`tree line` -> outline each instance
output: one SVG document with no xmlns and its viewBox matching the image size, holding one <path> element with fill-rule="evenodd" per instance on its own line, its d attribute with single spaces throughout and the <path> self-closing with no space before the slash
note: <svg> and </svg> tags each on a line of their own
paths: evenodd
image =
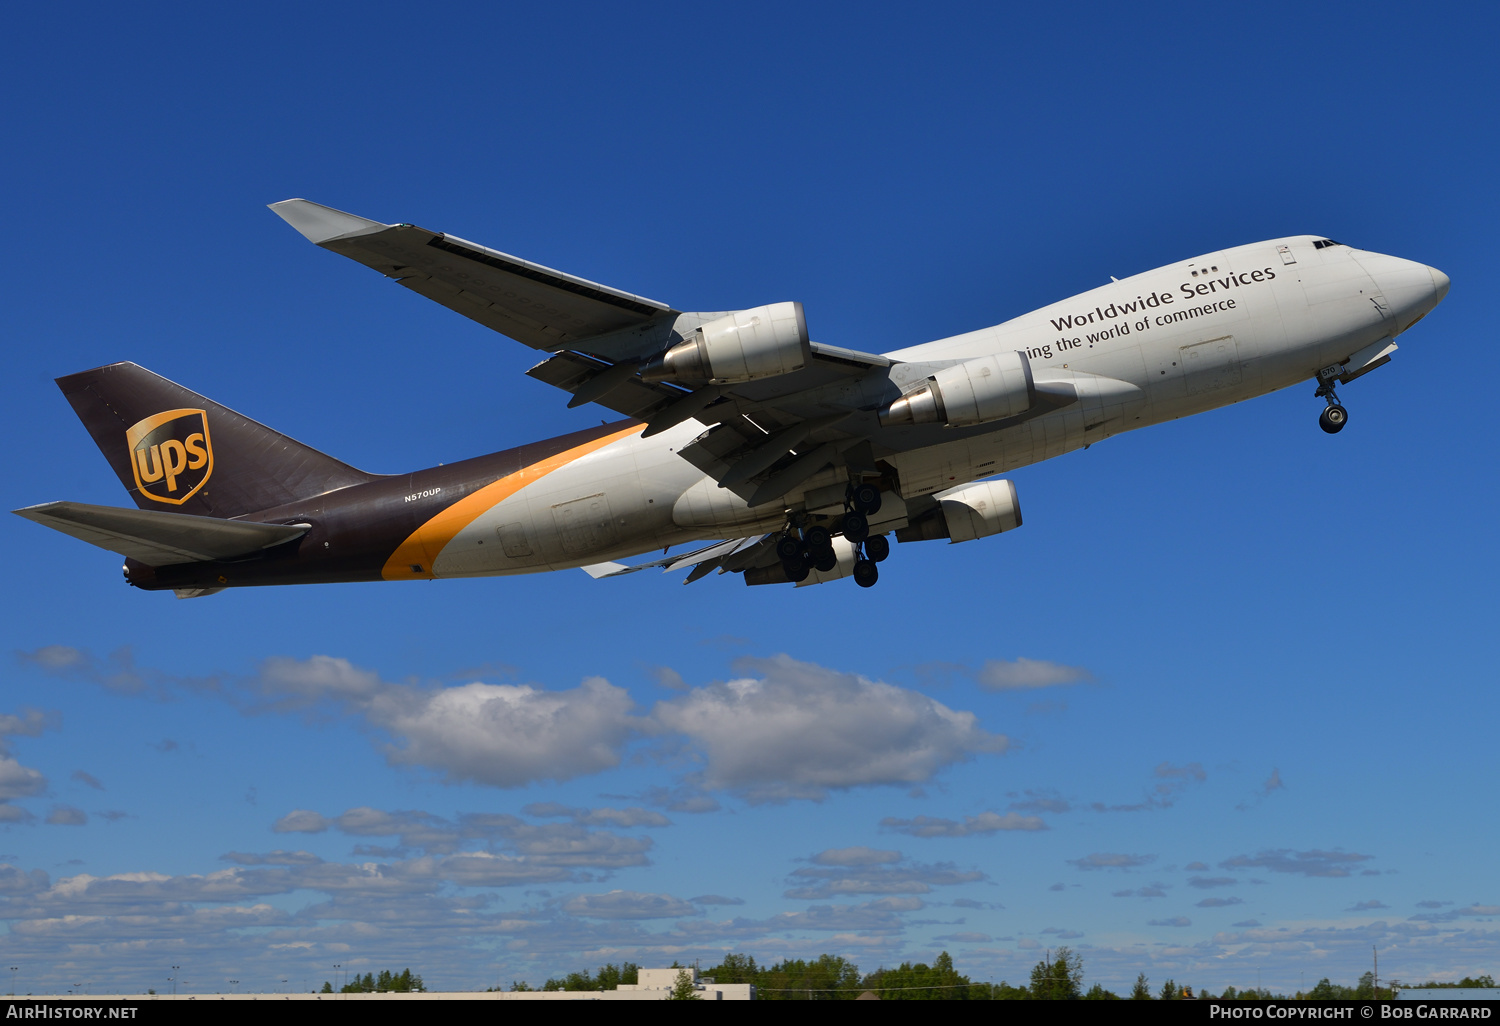
<svg viewBox="0 0 1500 1026">
<path fill-rule="evenodd" d="M 407 968 L 398 974 L 384 969 L 377 974 L 367 973 L 362 977 L 356 974 L 353 980 L 341 987 L 337 993 L 406 992 L 425 992 L 426 988 L 421 977 Z M 335 993 L 332 983 L 326 980 L 320 993 Z"/>
<path fill-rule="evenodd" d="M 856 964 L 838 955 L 825 954 L 811 960 L 789 959 L 763 965 L 747 954 L 726 954 L 718 965 L 699 968 L 699 976 L 720 983 L 752 983 L 760 1000 L 852 1000 L 869 991 L 883 1000 L 1169 1000 L 1215 998 L 1222 1000 L 1353 999 L 1393 999 L 1393 988 L 1404 986 L 1395 981 L 1378 988 L 1372 972 L 1366 972 L 1352 988 L 1323 979 L 1309 991 L 1286 995 L 1259 988 L 1236 989 L 1233 985 L 1216 995 L 1169 978 L 1154 988 L 1145 973 L 1140 973 L 1127 995 L 1115 994 L 1096 982 L 1086 990 L 1083 959 L 1065 945 L 1049 953 L 1033 967 L 1025 984 L 978 982 L 957 971 L 949 952 L 943 951 L 931 964 L 907 962 L 863 974 Z M 601 966 L 595 975 L 585 971 L 547 980 L 541 990 L 604 990 L 638 982 L 638 965 L 629 962 Z M 1494 987 L 1494 979 L 1486 975 L 1445 984 L 1429 983 L 1425 987 Z M 525 981 L 514 981 L 511 990 L 533 990 Z"/>
</svg>

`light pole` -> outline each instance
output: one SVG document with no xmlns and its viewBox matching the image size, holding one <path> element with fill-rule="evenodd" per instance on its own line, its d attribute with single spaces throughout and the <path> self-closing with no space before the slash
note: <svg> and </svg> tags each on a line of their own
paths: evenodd
<svg viewBox="0 0 1500 1026">
<path fill-rule="evenodd" d="M 12 978 L 11 995 L 15 997 L 16 991 L 16 974 L 20 966 L 10 966 L 9 968 L 12 973 Z"/>
<path fill-rule="evenodd" d="M 177 978 L 180 967 L 179 965 L 172 965 L 171 967 L 173 974 L 171 978 L 170 978 L 173 983 L 173 993 L 174 999 L 177 995 Z"/>
<path fill-rule="evenodd" d="M 342 968 L 342 964 L 334 964 L 333 967 L 336 970 L 334 975 L 335 979 L 339 979 L 340 971 Z M 339 991 L 342 993 L 342 990 Z"/>
</svg>

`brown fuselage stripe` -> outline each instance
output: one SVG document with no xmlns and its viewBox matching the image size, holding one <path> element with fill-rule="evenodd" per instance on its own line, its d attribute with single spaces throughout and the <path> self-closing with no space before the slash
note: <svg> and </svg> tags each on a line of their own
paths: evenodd
<svg viewBox="0 0 1500 1026">
<path fill-rule="evenodd" d="M 387 580 L 432 579 L 433 565 L 445 546 L 476 519 L 505 499 L 550 473 L 580 458 L 643 430 L 646 425 L 638 423 L 624 429 L 561 452 L 504 477 L 464 497 L 426 521 L 406 538 L 387 560 L 382 570 L 382 577 Z"/>
</svg>

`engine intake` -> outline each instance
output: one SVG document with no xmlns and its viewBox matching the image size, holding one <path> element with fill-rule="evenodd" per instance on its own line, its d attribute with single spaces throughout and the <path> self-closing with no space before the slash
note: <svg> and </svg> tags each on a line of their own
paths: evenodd
<svg viewBox="0 0 1500 1026">
<path fill-rule="evenodd" d="M 941 423 L 949 427 L 966 427 L 1004 419 L 1022 414 L 1037 403 L 1037 391 L 1028 359 L 1021 352 L 1008 352 L 971 360 L 943 369 L 928 378 L 926 384 L 894 401 L 879 412 L 879 420 L 884 425 Z"/>
<path fill-rule="evenodd" d="M 806 367 L 810 359 L 809 337 L 802 305 L 798 302 L 783 302 L 734 313 L 699 326 L 690 336 L 646 364 L 640 375 L 647 382 L 669 381 L 690 383 L 729 384 L 788 374 Z"/>
</svg>

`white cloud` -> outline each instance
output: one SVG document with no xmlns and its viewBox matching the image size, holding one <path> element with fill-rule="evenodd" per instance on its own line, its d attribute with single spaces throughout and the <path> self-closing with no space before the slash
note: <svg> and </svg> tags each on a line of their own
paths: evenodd
<svg viewBox="0 0 1500 1026">
<path fill-rule="evenodd" d="M 1293 851 L 1289 849 L 1263 850 L 1255 855 L 1242 855 L 1233 857 L 1220 863 L 1220 868 L 1229 869 L 1259 868 L 1273 872 L 1302 875 L 1309 877 L 1349 877 L 1351 868 L 1374 857 L 1369 855 L 1332 850 Z"/>
<path fill-rule="evenodd" d="M 790 930 L 855 931 L 896 931 L 901 928 L 900 913 L 921 910 L 924 906 L 922 899 L 911 897 L 886 897 L 874 901 L 853 905 L 813 905 L 804 911 L 778 914 L 764 922 L 768 929 L 776 931 Z"/>
<path fill-rule="evenodd" d="M 1444 923 L 1452 922 L 1462 917 L 1480 917 L 1484 918 L 1500 916 L 1500 905 L 1486 905 L 1474 904 L 1463 908 L 1451 908 L 1439 913 L 1425 913 L 1412 916 L 1410 920 L 1415 922 Z M 1451 902 L 1419 902 L 1419 907 L 1435 907 L 1454 904 Z M 1367 906 L 1371 903 L 1361 903 Z"/>
<path fill-rule="evenodd" d="M 988 660 L 975 673 L 975 679 L 981 688 L 991 691 L 1026 690 L 1091 681 L 1094 677 L 1086 668 L 1069 666 L 1044 660 L 1036 660 L 1020 657 L 1013 661 Z"/>
<path fill-rule="evenodd" d="M 817 865 L 851 867 L 873 866 L 898 862 L 903 858 L 899 851 L 874 849 L 864 846 L 856 846 L 847 848 L 826 850 L 811 857 L 810 861 Z"/>
<path fill-rule="evenodd" d="M 646 667 L 646 672 L 659 686 L 676 691 L 686 691 L 688 686 L 679 672 L 669 667 L 660 665 Z"/>
<path fill-rule="evenodd" d="M 303 850 L 291 851 L 277 849 L 271 852 L 258 854 L 254 853 L 230 852 L 220 857 L 222 861 L 228 861 L 243 865 L 279 865 L 283 866 L 314 865 L 325 861 L 317 856 Z"/>
<path fill-rule="evenodd" d="M 1200 763 L 1194 762 L 1181 766 L 1173 766 L 1170 762 L 1164 761 L 1156 766 L 1153 772 L 1156 782 L 1139 803 L 1109 805 L 1099 802 L 1091 803 L 1091 810 L 1098 812 L 1130 812 L 1160 810 L 1172 807 L 1182 791 L 1192 784 L 1206 781 L 1206 772 Z"/>
<path fill-rule="evenodd" d="M 22 765 L 10 754 L 8 738 L 17 736 L 36 737 L 46 730 L 55 728 L 60 724 L 57 715 L 26 707 L 17 714 L 0 714 L 0 823 L 18 823 L 33 820 L 32 814 L 23 809 L 7 804 L 12 799 L 37 796 L 45 792 L 48 786 L 47 778 L 39 771 Z M 47 822 L 60 822 L 51 817 L 58 815 L 56 808 Z M 86 816 L 79 810 L 71 810 L 81 817 L 86 821 Z"/>
<path fill-rule="evenodd" d="M 740 659 L 735 669 L 757 675 L 695 689 L 684 697 L 657 704 L 653 716 L 660 725 L 688 736 L 707 758 L 700 778 L 705 787 L 737 789 L 753 802 L 822 797 L 830 789 L 925 782 L 941 769 L 979 753 L 1005 751 L 1008 740 L 980 729 L 973 714 L 953 710 L 920 693 L 780 656 L 769 659 Z"/>
<path fill-rule="evenodd" d="M 318 833 L 328 830 L 329 822 L 321 815 L 313 811 L 299 809 L 291 812 L 277 820 L 273 826 L 273 831 L 279 833 L 293 832 L 306 833 Z"/>
<path fill-rule="evenodd" d="M 582 869 L 613 870 L 648 864 L 647 853 L 654 844 L 649 838 L 627 836 L 605 829 L 591 829 L 582 823 L 529 823 L 516 816 L 497 813 L 463 814 L 451 820 L 420 810 L 385 811 L 361 805 L 332 818 L 303 809 L 277 820 L 276 831 L 318 833 L 331 827 L 351 836 L 398 838 L 400 849 L 363 852 L 381 857 L 398 858 L 414 850 L 455 859 L 497 856 L 522 860 L 526 867 L 549 867 L 540 878 L 561 880 Z M 467 874 L 516 876 L 514 867 L 496 862 L 469 865 L 457 861 L 437 862 L 423 862 L 423 872 L 436 873 L 462 870 Z M 488 852 L 463 851 L 479 844 L 489 847 Z"/>
<path fill-rule="evenodd" d="M 960 837 L 991 834 L 1001 831 L 1036 831 L 1048 829 L 1046 824 L 1037 816 L 1023 816 L 1011 811 L 1003 815 L 992 811 L 987 811 L 974 816 L 965 816 L 962 821 L 926 816 L 918 816 L 911 819 L 886 818 L 881 821 L 881 826 L 892 831 L 919 837 Z"/>
<path fill-rule="evenodd" d="M 1273 767 L 1270 776 L 1257 790 L 1251 798 L 1238 804 L 1236 808 L 1241 811 L 1246 811 L 1257 806 L 1273 793 L 1286 788 L 1278 769 Z"/>
<path fill-rule="evenodd" d="M 581 825 L 590 826 L 608 826 L 627 828 L 643 826 L 660 827 L 671 825 L 671 821 L 661 813 L 636 807 L 622 809 L 608 808 L 582 808 L 572 807 L 556 802 L 531 803 L 521 810 L 528 815 L 540 818 L 568 818 Z"/>
<path fill-rule="evenodd" d="M 449 782 L 471 781 L 498 787 L 518 787 L 539 780 L 565 780 L 618 765 L 622 745 L 644 725 L 631 715 L 635 706 L 627 691 L 595 676 L 572 690 L 550 691 L 523 685 L 499 685 L 476 682 L 454 687 L 432 688 L 383 682 L 375 672 L 359 668 L 342 658 L 315 656 L 305 660 L 274 658 L 265 661 L 250 688 L 273 710 L 311 709 L 327 702 L 359 717 L 393 737 L 384 754 L 393 765 L 419 765 L 442 772 Z"/>
<path fill-rule="evenodd" d="M 1008 805 L 1011 810 L 1036 813 L 1042 812 L 1062 814 L 1071 810 L 1071 803 L 1057 792 L 1050 789 L 1028 789 L 1023 792 L 1009 792 L 1008 797 L 1022 799 L 1013 801 Z"/>
<path fill-rule="evenodd" d="M 987 877 L 980 871 L 961 871 L 952 863 L 926 864 L 906 861 L 899 852 L 856 847 L 824 851 L 809 860 L 813 865 L 794 870 L 789 881 L 793 885 L 783 896 L 806 900 L 826 899 L 831 897 L 866 894 L 928 894 L 936 886 L 949 886 L 982 881 Z"/>
<path fill-rule="evenodd" d="M 1112 896 L 1120 897 L 1162 898 L 1166 897 L 1166 891 L 1162 884 L 1152 884 L 1138 889 L 1129 889 L 1112 892 Z"/>
<path fill-rule="evenodd" d="M 21 660 L 34 666 L 50 676 L 85 681 L 122 695 L 149 695 L 159 699 L 167 697 L 171 689 L 176 688 L 198 691 L 212 691 L 220 688 L 222 682 L 216 677 L 195 678 L 174 676 L 156 670 L 139 668 L 135 664 L 132 650 L 127 646 L 116 650 L 102 660 L 87 651 L 64 645 L 49 645 L 30 652 L 17 653 Z"/>
<path fill-rule="evenodd" d="M 96 790 L 105 790 L 105 786 L 97 778 L 86 772 L 81 770 L 76 770 L 70 775 L 70 779 L 76 781 Z"/>
<path fill-rule="evenodd" d="M 45 822 L 54 825 L 82 826 L 86 824 L 88 819 L 87 814 L 82 810 L 76 807 L 67 805 L 55 805 L 47 816 Z"/>
<path fill-rule="evenodd" d="M 126 651 L 110 658 L 128 669 L 129 680 L 117 679 L 85 652 L 54 645 L 26 657 L 49 672 L 81 677 L 121 691 L 183 687 L 215 691 L 250 712 L 342 713 L 357 718 L 389 739 L 380 745 L 390 764 L 427 767 L 448 780 L 510 788 L 545 780 L 562 781 L 618 766 L 625 745 L 638 736 L 677 733 L 702 767 L 680 787 L 648 800 L 679 811 L 711 811 L 717 803 L 703 791 L 728 787 L 754 802 L 824 797 L 828 791 L 863 786 L 922 784 L 947 767 L 979 754 L 1004 752 L 1008 739 L 981 729 L 974 714 L 952 709 L 919 692 L 779 656 L 737 661 L 741 679 L 700 687 L 658 704 L 650 717 L 639 716 L 629 692 L 595 676 L 568 690 L 549 690 L 522 684 L 471 683 L 446 687 L 384 681 L 378 673 L 333 656 L 266 659 L 253 677 L 224 685 L 220 678 L 192 680 L 134 668 Z M 595 816 L 633 817 L 643 824 L 640 812 L 595 810 Z M 277 829 L 301 830 L 291 819 Z"/>
<path fill-rule="evenodd" d="M 613 890 L 604 894 L 592 894 L 578 895 L 564 903 L 563 907 L 569 914 L 598 919 L 647 919 L 676 918 L 702 914 L 691 903 L 663 894 L 653 894 L 622 890 Z"/>
<path fill-rule="evenodd" d="M 1146 865 L 1155 860 L 1155 855 L 1140 855 L 1121 853 L 1097 852 L 1081 858 L 1067 860 L 1081 870 L 1130 869 Z"/>
<path fill-rule="evenodd" d="M 17 798 L 34 796 L 43 793 L 47 787 L 46 777 L 39 771 L 22 765 L 10 755 L 0 755 L 0 801 L 7 801 Z"/>
<path fill-rule="evenodd" d="M 673 812 L 692 814 L 700 814 L 718 811 L 723 807 L 719 801 L 696 787 L 688 785 L 681 785 L 672 788 L 657 786 L 650 787 L 640 795 L 640 799 L 650 804 L 659 806 Z"/>
<path fill-rule="evenodd" d="M 637 727 L 629 716 L 635 704 L 627 692 L 600 678 L 591 678 L 569 691 L 540 691 L 527 686 L 472 684 L 440 691 L 418 706 L 402 703 L 394 713 L 375 717 L 404 743 L 388 750 L 388 758 L 395 764 L 416 764 L 443 770 L 450 781 L 468 780 L 500 787 L 518 787 L 536 780 L 564 780 L 617 766 L 620 748 Z"/>
<path fill-rule="evenodd" d="M 688 900 L 696 905 L 731 906 L 745 905 L 744 899 L 711 894 L 694 897 Z"/>
</svg>

